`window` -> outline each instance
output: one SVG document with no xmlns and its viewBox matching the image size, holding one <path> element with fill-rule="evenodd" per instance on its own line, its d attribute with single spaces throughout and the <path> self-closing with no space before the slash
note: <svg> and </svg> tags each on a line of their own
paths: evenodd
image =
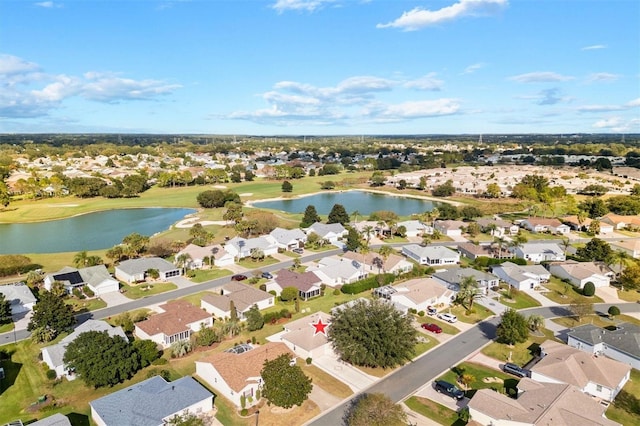
<svg viewBox="0 0 640 426">
<path fill-rule="evenodd" d="M 603 388 L 602 389 L 602 385 L 598 385 L 600 384 L 596 385 L 596 391 L 598 392 L 602 392 Z"/>
</svg>

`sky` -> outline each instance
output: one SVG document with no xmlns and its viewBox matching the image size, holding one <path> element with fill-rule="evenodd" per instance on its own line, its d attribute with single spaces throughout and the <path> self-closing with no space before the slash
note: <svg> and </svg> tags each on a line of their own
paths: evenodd
<svg viewBox="0 0 640 426">
<path fill-rule="evenodd" d="M 1 0 L 0 5 L 0 133 L 147 133 L 283 135 L 475 134 L 510 133 L 640 133 L 640 0 L 353 0 L 57 0 L 51 1 Z"/>
</svg>

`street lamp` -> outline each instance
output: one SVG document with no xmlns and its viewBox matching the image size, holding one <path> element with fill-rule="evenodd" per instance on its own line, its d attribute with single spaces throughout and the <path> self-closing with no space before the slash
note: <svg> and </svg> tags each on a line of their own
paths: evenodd
<svg viewBox="0 0 640 426">
<path fill-rule="evenodd" d="M 255 425 L 258 426 L 259 418 L 259 410 L 256 410 L 255 414 L 256 420 Z"/>
</svg>

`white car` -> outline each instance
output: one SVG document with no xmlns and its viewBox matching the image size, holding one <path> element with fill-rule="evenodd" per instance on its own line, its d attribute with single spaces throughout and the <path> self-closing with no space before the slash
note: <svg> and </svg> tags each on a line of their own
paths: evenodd
<svg viewBox="0 0 640 426">
<path fill-rule="evenodd" d="M 450 323 L 454 323 L 457 322 L 457 318 L 455 315 L 447 313 L 440 313 L 439 315 L 438 313 L 438 318 Z"/>
</svg>

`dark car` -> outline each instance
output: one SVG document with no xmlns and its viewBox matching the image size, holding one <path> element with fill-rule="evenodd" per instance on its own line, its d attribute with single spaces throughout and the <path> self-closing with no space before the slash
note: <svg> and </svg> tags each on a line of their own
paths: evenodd
<svg viewBox="0 0 640 426">
<path fill-rule="evenodd" d="M 304 250 L 301 248 L 295 248 L 291 251 L 297 254 L 303 254 Z"/>
<path fill-rule="evenodd" d="M 271 279 L 273 278 L 273 275 L 271 273 L 267 272 L 263 272 L 261 275 L 262 278 Z"/>
<path fill-rule="evenodd" d="M 430 305 L 427 309 L 427 314 L 431 316 L 436 315 L 437 313 L 437 309 L 435 307 L 431 306 Z"/>
<path fill-rule="evenodd" d="M 464 398 L 464 392 L 458 388 L 454 385 L 445 381 L 439 380 L 435 382 L 435 389 L 438 393 L 442 393 L 452 397 L 458 400 Z"/>
<path fill-rule="evenodd" d="M 528 377 L 529 375 L 529 371 L 515 364 L 511 363 L 505 363 L 503 367 L 503 370 L 508 373 L 509 373 L 518 377 Z"/>
<path fill-rule="evenodd" d="M 236 281 L 242 281 L 247 279 L 248 277 L 244 275 L 240 274 L 236 274 L 238 275 L 233 275 L 231 278 L 231 280 Z"/>
<path fill-rule="evenodd" d="M 432 332 L 437 334 L 442 333 L 442 331 L 441 327 L 436 324 L 430 323 L 424 323 L 420 326 L 424 329 Z"/>
</svg>

